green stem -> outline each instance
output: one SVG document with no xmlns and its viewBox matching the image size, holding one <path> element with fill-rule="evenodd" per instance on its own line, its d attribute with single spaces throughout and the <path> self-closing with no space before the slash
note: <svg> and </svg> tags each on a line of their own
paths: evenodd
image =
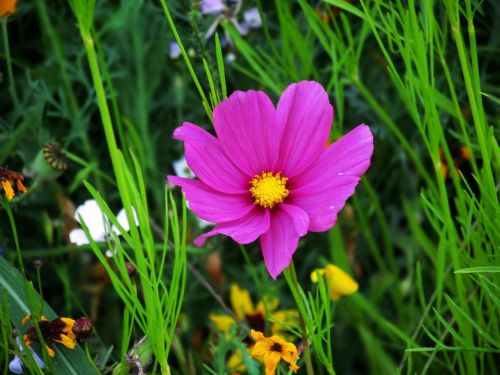
<svg viewBox="0 0 500 375">
<path fill-rule="evenodd" d="M 165 0 L 160 0 L 161 4 L 170 27 L 174 37 L 180 49 L 185 63 L 189 71 L 194 83 L 201 98 L 203 106 L 207 114 L 211 121 L 213 121 L 212 112 L 210 107 L 209 102 L 205 94 L 197 77 L 188 55 L 181 40 L 176 28 Z"/>
<path fill-rule="evenodd" d="M 17 93 L 15 85 L 14 77 L 12 67 L 12 61 L 10 53 L 9 39 L 8 36 L 7 21 L 8 17 L 4 17 L 1 19 L 2 27 L 2 32 L 6 61 L 8 75 L 9 81 L 9 89 L 13 103 L 17 109 L 19 106 L 19 102 Z"/>
<path fill-rule="evenodd" d="M 314 370 L 312 364 L 312 360 L 311 356 L 307 330 L 305 322 L 305 310 L 301 306 L 300 296 L 299 292 L 300 288 L 297 277 L 293 261 L 292 260 L 289 267 L 291 278 L 291 283 L 287 277 L 288 284 L 294 297 L 295 301 L 300 312 L 299 316 L 300 320 L 300 324 L 302 333 L 302 343 L 304 348 L 303 352 L 304 354 L 307 373 L 309 375 L 314 375 Z"/>
<path fill-rule="evenodd" d="M 44 299 L 43 298 L 43 292 L 41 279 L 40 266 L 36 266 L 37 279 L 39 292 L 40 296 L 40 310 L 39 315 L 41 316 L 43 313 L 43 303 Z"/>
<path fill-rule="evenodd" d="M 13 215 L 8 201 L 7 200 L 4 204 L 5 209 L 7 213 L 12 230 L 13 234 L 16 251 L 18 257 L 18 261 L 20 265 L 21 271 L 24 278 L 25 280 L 26 278 L 25 269 L 24 267 L 21 250 L 20 248 L 19 241 L 17 233 L 17 229 Z"/>
<path fill-rule="evenodd" d="M 98 166 L 99 164 L 98 160 L 92 146 L 89 141 L 88 134 L 84 127 L 84 120 L 80 111 L 76 97 L 66 66 L 64 51 L 59 37 L 54 28 L 48 12 L 45 0 L 36 0 L 42 30 L 47 35 L 47 39 L 50 43 L 51 50 L 50 52 L 55 58 L 55 60 L 59 66 L 59 73 L 66 98 L 68 102 L 71 115 L 72 116 L 73 126 L 80 130 L 81 138 L 81 145 L 85 153 L 90 160 Z M 104 190 L 98 167 L 93 172 L 95 176 L 97 185 L 100 191 Z"/>
<path fill-rule="evenodd" d="M 422 178 L 426 181 L 427 185 L 430 189 L 434 189 L 434 184 L 433 180 L 414 149 L 400 129 L 384 109 L 361 81 L 353 78 L 353 83 L 355 84 L 362 95 L 371 106 L 379 117 L 387 126 L 404 148 L 410 158 L 419 172 Z"/>
</svg>

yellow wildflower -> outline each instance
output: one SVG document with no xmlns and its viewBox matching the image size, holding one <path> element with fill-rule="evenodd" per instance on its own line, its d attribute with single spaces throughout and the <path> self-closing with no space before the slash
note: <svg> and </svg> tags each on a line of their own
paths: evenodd
<svg viewBox="0 0 500 375">
<path fill-rule="evenodd" d="M 50 321 L 45 317 L 43 315 L 37 323 L 44 340 L 56 342 L 60 343 L 70 349 L 74 349 L 76 345 L 76 336 L 72 330 L 75 323 L 74 319 L 62 317 Z M 24 340 L 27 346 L 31 346 L 34 342 L 38 342 L 38 337 L 37 332 L 34 326 L 33 326 L 28 329 L 24 335 Z M 53 349 L 47 345 L 46 346 L 48 353 L 51 357 L 54 357 L 55 353 Z M 26 322 L 32 318 L 29 315 L 23 318 L 22 322 L 23 326 Z"/>
<path fill-rule="evenodd" d="M 253 329 L 264 332 L 266 319 L 271 322 L 270 329 L 273 334 L 280 334 L 284 335 L 287 329 L 298 326 L 298 314 L 297 310 L 291 309 L 277 310 L 279 303 L 279 298 L 264 298 L 258 302 L 255 306 L 247 289 L 241 288 L 236 284 L 232 283 L 230 289 L 230 300 L 231 306 L 234 312 L 235 318 L 229 315 L 219 314 L 210 314 L 209 318 L 219 330 L 225 333 L 229 333 L 232 326 L 240 322 L 245 322 Z M 229 358 L 227 362 L 228 368 L 234 372 L 242 372 L 246 369 L 243 363 L 243 354 L 237 349 Z M 245 341 L 251 349 L 253 342 L 249 338 Z"/>
<path fill-rule="evenodd" d="M 288 310 L 277 310 L 279 303 L 279 298 L 264 298 L 258 302 L 256 307 L 251 298 L 249 291 L 233 283 L 230 288 L 230 298 L 231 306 L 235 314 L 237 321 L 230 315 L 218 314 L 210 314 L 209 318 L 215 325 L 218 329 L 224 332 L 229 332 L 232 326 L 239 322 L 247 322 L 250 327 L 256 330 L 264 331 L 266 318 L 272 322 L 271 327 L 272 333 L 278 333 L 290 327 L 296 326 L 298 321 L 298 312 L 292 309 Z"/>
<path fill-rule="evenodd" d="M 11 14 L 15 13 L 17 0 L 0 0 L 0 17 L 7 16 Z"/>
<path fill-rule="evenodd" d="M 358 285 L 356 281 L 348 274 L 344 271 L 338 267 L 332 264 L 329 264 L 322 268 L 314 270 L 311 274 L 311 281 L 317 284 L 318 280 L 318 273 L 322 275 L 325 279 L 330 289 L 331 296 L 332 300 L 338 300 L 341 296 L 354 294 L 358 289 Z"/>
<path fill-rule="evenodd" d="M 278 336 L 274 335 L 270 337 L 265 337 L 262 332 L 259 332 L 252 329 L 251 332 L 251 336 L 256 342 L 251 351 L 251 356 L 263 360 L 265 367 L 265 375 L 274 375 L 276 371 L 277 366 L 282 359 L 289 364 L 289 369 L 296 372 L 299 368 L 296 364 L 298 357 L 297 349 L 295 345 L 286 341 Z"/>
<path fill-rule="evenodd" d="M 86 317 L 82 317 L 75 320 L 67 317 L 61 317 L 50 321 L 43 315 L 36 324 L 38 327 L 42 336 L 46 343 L 46 348 L 48 353 L 51 357 L 55 357 L 55 352 L 48 344 L 52 342 L 60 343 L 69 349 L 75 349 L 77 339 L 82 340 L 88 338 L 92 334 L 93 328 L 92 321 Z M 23 337 L 26 344 L 29 348 L 34 343 L 40 342 L 35 326 L 31 326 L 26 332 Z M 22 325 L 24 325 L 31 320 L 31 315 L 26 315 L 22 321 Z"/>
</svg>

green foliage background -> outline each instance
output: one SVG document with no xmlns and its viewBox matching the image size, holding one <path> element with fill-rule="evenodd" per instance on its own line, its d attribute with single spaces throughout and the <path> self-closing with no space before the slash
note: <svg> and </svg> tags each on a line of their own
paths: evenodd
<svg viewBox="0 0 500 375">
<path fill-rule="evenodd" d="M 333 366 L 338 374 L 440 373 L 491 374 L 496 371 L 500 350 L 499 207 L 498 203 L 500 91 L 500 4 L 493 0 L 349 1 L 244 1 L 243 10 L 258 5 L 264 25 L 243 38 L 229 21 L 221 22 L 217 36 L 230 36 L 234 45 L 222 49 L 213 36 L 204 42 L 203 35 L 216 18 L 201 14 L 196 1 L 99 1 L 94 5 L 92 1 L 76 0 L 69 2 L 38 0 L 18 3 L 17 13 L 2 20 L 2 45 L 0 59 L 0 165 L 26 173 L 29 193 L 10 202 L 28 280 L 38 278 L 30 260 L 41 258 L 45 262 L 40 271 L 45 299 L 59 316 L 94 315 L 97 336 L 87 344 L 88 359 L 102 372 L 111 372 L 153 322 L 141 319 L 118 291 L 131 285 L 118 285 L 126 258 L 116 262 L 113 281 L 98 293 L 89 292 L 95 281 L 88 273 L 101 262 L 104 245 L 74 247 L 66 241 L 67 205 L 78 205 L 95 193 L 116 213 L 130 197 L 144 214 L 137 234 L 122 242 L 136 261 L 143 253 L 160 259 L 167 240 L 165 175 L 173 173 L 171 163 L 182 155 L 182 144 L 171 139 L 172 131 L 185 120 L 211 129 L 211 108 L 234 90 L 262 89 L 275 100 L 290 83 L 309 78 L 323 83 L 335 108 L 332 141 L 359 123 L 369 124 L 376 138 L 372 166 L 333 229 L 326 233 L 309 235 L 301 241 L 295 259 L 298 280 L 305 291 L 312 291 L 311 301 L 321 301 L 308 277 L 313 269 L 330 261 L 351 272 L 360 284 L 360 293 L 333 304 L 331 340 Z M 257 245 L 247 246 L 249 260 L 226 238 L 211 239 L 204 250 L 190 247 L 191 240 L 202 231 L 190 215 L 185 226 L 175 213 L 172 226 L 176 252 L 160 264 L 146 265 L 141 289 L 154 280 L 166 290 L 182 271 L 183 236 L 187 236 L 187 260 L 206 282 L 213 283 L 205 265 L 210 254 L 220 251 L 226 284 L 215 286 L 215 292 L 225 298 L 230 281 L 249 287 L 256 301 L 262 290 L 274 290 L 286 307 L 295 305 L 282 277 L 275 283 L 266 276 Z M 187 277 L 182 312 L 168 361 L 172 373 L 224 373 L 225 367 L 223 345 L 216 349 L 207 314 L 222 307 L 191 272 Z M 69 168 L 59 176 L 47 171 L 39 156 L 44 143 L 59 141 L 70 159 Z M 0 213 L 0 245 L 6 260 L 19 268 L 13 230 L 4 201 Z M 2 309 L 0 369 L 5 369 L 13 353 L 7 304 Z M 444 178 L 441 164 L 454 165 L 462 146 L 469 150 L 471 158 Z M 185 57 L 171 60 L 168 47 L 176 35 L 182 43 Z M 157 348 L 151 373 L 165 371 Z M 328 373 L 313 349 L 313 363 L 318 374 Z M 150 306 L 163 303 L 159 295 L 137 299 Z M 175 303 L 183 301 L 181 290 L 174 289 Z M 235 62 L 221 64 L 230 53 L 236 56 Z M 109 107 L 109 122 L 103 118 L 103 106 Z M 117 146 L 111 146 L 110 130 Z M 99 95 L 98 81 L 105 90 Z M 200 344 L 192 338 L 203 337 Z"/>
</svg>

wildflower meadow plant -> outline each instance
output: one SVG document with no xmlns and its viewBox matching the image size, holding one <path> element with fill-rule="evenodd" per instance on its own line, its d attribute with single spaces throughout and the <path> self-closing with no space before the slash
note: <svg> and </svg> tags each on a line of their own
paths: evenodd
<svg viewBox="0 0 500 375">
<path fill-rule="evenodd" d="M 168 181 L 181 187 L 193 212 L 203 219 L 217 224 L 214 229 L 198 237 L 195 241 L 196 246 L 202 246 L 207 238 L 219 234 L 229 236 L 239 244 L 247 244 L 259 239 L 265 264 L 270 275 L 275 279 L 290 263 L 298 244 L 298 240 L 308 232 L 320 232 L 328 230 L 335 224 L 338 214 L 354 191 L 361 177 L 369 167 L 373 148 L 373 136 L 367 125 L 360 125 L 332 144 L 327 144 L 333 119 L 333 108 L 323 87 L 316 82 L 304 81 L 289 86 L 283 93 L 276 108 L 265 93 L 256 91 L 236 92 L 216 107 L 213 114 L 216 138 L 204 129 L 190 123 L 185 123 L 174 131 L 174 138 L 184 142 L 187 163 L 200 180 L 168 176 Z"/>
<path fill-rule="evenodd" d="M 275 375 L 277 367 L 281 360 L 288 362 L 290 370 L 296 372 L 300 368 L 295 364 L 299 357 L 296 346 L 292 343 L 288 342 L 277 336 L 265 337 L 263 333 L 258 331 L 252 330 L 251 335 L 256 342 L 252 349 L 251 354 L 254 358 L 259 358 L 264 362 L 266 375 Z"/>
<path fill-rule="evenodd" d="M 496 375 L 500 350 L 500 269 L 498 265 L 499 155 L 497 124 L 500 117 L 497 22 L 500 6 L 497 0 L 390 1 L 378 0 L 271 1 L 255 0 L 52 1 L 0 0 L 0 373 L 112 375 L 236 374 L 428 374 Z"/>
</svg>

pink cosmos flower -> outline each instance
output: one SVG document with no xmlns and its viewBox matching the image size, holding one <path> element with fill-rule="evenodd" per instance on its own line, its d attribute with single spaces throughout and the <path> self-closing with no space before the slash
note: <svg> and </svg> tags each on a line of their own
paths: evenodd
<svg viewBox="0 0 500 375">
<path fill-rule="evenodd" d="M 289 264 L 298 244 L 299 239 L 309 231 L 320 232 L 328 230 L 335 224 L 338 213 L 352 194 L 361 177 L 369 167 L 373 148 L 373 136 L 367 125 L 360 125 L 331 145 L 327 144 L 333 118 L 333 110 L 326 92 L 320 84 L 310 81 L 303 81 L 289 86 L 283 93 L 276 108 L 265 93 L 257 91 L 235 92 L 213 110 L 213 120 L 218 139 L 205 130 L 191 123 L 185 123 L 174 131 L 174 139 L 184 141 L 186 159 L 189 166 L 199 179 L 192 179 L 168 176 L 170 183 L 180 186 L 193 212 L 201 218 L 217 224 L 214 229 L 195 239 L 196 246 L 202 246 L 208 237 L 218 234 L 227 235 L 240 244 L 248 244 L 259 238 L 265 263 L 269 273 L 275 279 Z"/>
</svg>

